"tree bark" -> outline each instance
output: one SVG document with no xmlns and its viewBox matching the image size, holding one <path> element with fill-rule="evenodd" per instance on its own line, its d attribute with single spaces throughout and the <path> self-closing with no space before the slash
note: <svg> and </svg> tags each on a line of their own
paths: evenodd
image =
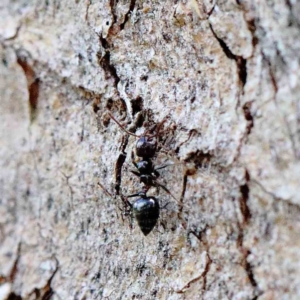
<svg viewBox="0 0 300 300">
<path fill-rule="evenodd" d="M 296 1 L 211 1 L 207 0 L 165 1 L 78 1 L 12 1 L 4 0 L 0 8 L 0 100 L 0 164 L 0 299 L 300 299 L 300 195 L 299 191 L 300 181 L 300 4 Z M 162 188 L 152 188 L 149 193 L 159 199 L 161 208 L 158 224 L 148 236 L 143 235 L 122 196 L 141 192 L 142 184 L 130 171 L 132 167 L 131 154 L 135 147 L 136 137 L 127 135 L 111 118 L 110 114 L 128 130 L 139 136 L 166 118 L 158 137 L 160 141 L 154 164 L 159 165 L 165 162 L 175 165 L 161 170 L 159 181 L 169 189 L 176 200 Z"/>
</svg>

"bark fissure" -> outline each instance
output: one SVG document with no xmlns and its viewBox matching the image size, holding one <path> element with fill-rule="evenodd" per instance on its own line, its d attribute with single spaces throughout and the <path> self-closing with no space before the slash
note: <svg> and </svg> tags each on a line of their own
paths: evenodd
<svg viewBox="0 0 300 300">
<path fill-rule="evenodd" d="M 36 116 L 38 105 L 39 90 L 40 82 L 39 78 L 37 78 L 32 66 L 29 65 L 25 58 L 21 57 L 18 57 L 17 61 L 23 70 L 24 73 L 27 81 L 28 94 L 28 98 L 30 110 L 30 120 L 33 121 Z"/>
<path fill-rule="evenodd" d="M 136 2 L 136 0 L 130 0 L 129 10 L 128 11 L 125 15 L 124 20 L 124 22 L 120 24 L 120 29 L 123 30 L 130 17 L 130 15 L 134 9 Z"/>
<path fill-rule="evenodd" d="M 202 279 L 203 279 L 202 288 L 203 293 L 206 289 L 207 275 L 210 269 L 210 268 L 212 261 L 208 253 L 207 254 L 207 261 L 205 267 L 203 271 L 200 275 L 196 277 L 191 280 L 179 290 L 176 291 L 176 293 L 181 294 L 185 293 L 191 286 L 194 283 Z"/>
<path fill-rule="evenodd" d="M 232 52 L 227 45 L 224 40 L 219 37 L 218 36 L 214 30 L 212 24 L 210 23 L 209 25 L 212 33 L 219 43 L 220 47 L 222 48 L 225 55 L 230 59 L 235 60 L 237 67 L 238 74 L 240 82 L 243 88 L 245 86 L 247 79 L 247 60 L 241 56 L 238 56 L 232 53 Z"/>
<path fill-rule="evenodd" d="M 253 289 L 253 296 L 254 294 L 253 300 L 257 298 L 262 292 L 258 289 L 258 285 L 254 275 L 253 266 L 249 263 L 248 258 L 251 252 L 245 248 L 244 243 L 245 230 L 246 230 L 249 224 L 250 220 L 252 216 L 251 211 L 248 205 L 250 194 L 250 189 L 249 185 L 251 181 L 250 175 L 246 169 L 245 171 L 245 183 L 240 186 L 240 197 L 239 201 L 240 205 L 240 210 L 243 217 L 242 222 L 237 221 L 238 229 L 238 235 L 237 244 L 238 248 L 241 252 L 243 258 L 241 264 L 245 270 L 249 281 Z"/>
<path fill-rule="evenodd" d="M 241 193 L 240 202 L 240 210 L 243 216 L 243 226 L 248 224 L 249 221 L 251 217 L 251 213 L 249 207 L 248 208 L 249 193 L 250 191 L 248 183 L 250 179 L 249 173 L 248 173 L 246 169 L 245 175 L 246 183 L 240 186 L 240 195 Z"/>
<path fill-rule="evenodd" d="M 52 274 L 45 285 L 46 286 L 44 286 L 40 288 L 36 288 L 28 295 L 31 296 L 35 296 L 35 299 L 48 300 L 55 294 L 58 296 L 52 288 L 51 285 L 53 279 L 57 272 L 59 268 L 59 263 L 56 257 L 54 257 L 55 262 L 55 266 L 54 270 Z"/>
<path fill-rule="evenodd" d="M 252 114 L 251 111 L 252 102 L 248 102 L 243 105 L 243 109 L 245 118 L 247 121 L 247 130 L 246 135 L 248 136 L 251 132 L 251 131 L 254 126 L 254 119 Z"/>
</svg>

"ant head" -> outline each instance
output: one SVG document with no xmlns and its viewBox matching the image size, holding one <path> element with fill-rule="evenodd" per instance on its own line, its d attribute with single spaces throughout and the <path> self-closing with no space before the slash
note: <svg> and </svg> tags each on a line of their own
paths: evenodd
<svg viewBox="0 0 300 300">
<path fill-rule="evenodd" d="M 153 136 L 143 136 L 139 138 L 136 144 L 136 152 L 137 156 L 145 158 L 151 158 L 155 155 L 157 146 L 157 142 L 155 137 Z"/>
</svg>

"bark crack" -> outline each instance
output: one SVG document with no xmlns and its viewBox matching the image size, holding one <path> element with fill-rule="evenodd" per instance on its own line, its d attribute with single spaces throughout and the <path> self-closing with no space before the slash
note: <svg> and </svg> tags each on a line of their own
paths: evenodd
<svg viewBox="0 0 300 300">
<path fill-rule="evenodd" d="M 59 268 L 59 263 L 56 257 L 54 257 L 55 263 L 55 268 L 52 274 L 48 280 L 45 286 L 41 288 L 36 288 L 31 292 L 29 296 L 35 296 L 35 299 L 48 300 L 55 294 L 58 296 L 52 288 L 51 285 L 53 279 L 57 272 Z"/>
<path fill-rule="evenodd" d="M 21 242 L 19 242 L 18 245 L 17 250 L 16 257 L 13 264 L 12 268 L 9 275 L 7 276 L 8 277 L 0 276 L 0 285 L 6 283 L 13 283 L 17 274 L 18 270 L 18 266 L 21 255 Z M 22 300 L 22 297 L 18 295 L 13 292 L 12 292 L 8 295 L 7 300 Z"/>
<path fill-rule="evenodd" d="M 253 300 L 257 298 L 262 292 L 258 289 L 258 285 L 255 279 L 253 270 L 253 266 L 248 262 L 248 256 L 252 253 L 247 249 L 243 246 L 245 232 L 244 232 L 247 225 L 248 225 L 251 218 L 251 212 L 249 208 L 248 204 L 250 189 L 248 183 L 250 181 L 250 177 L 248 172 L 249 171 L 245 170 L 245 177 L 246 183 L 240 186 L 240 197 L 239 201 L 240 205 L 240 210 L 243 217 L 242 223 L 237 222 L 238 228 L 238 232 L 237 247 L 241 252 L 243 256 L 241 263 L 247 275 L 249 281 L 253 289 L 253 296 L 254 294 Z"/>
<path fill-rule="evenodd" d="M 227 45 L 224 40 L 219 37 L 214 30 L 212 25 L 213 24 L 209 23 L 210 28 L 213 35 L 217 40 L 219 42 L 220 46 L 223 50 L 224 54 L 230 59 L 235 60 L 237 66 L 239 79 L 243 89 L 245 85 L 247 80 L 247 69 L 246 62 L 248 61 L 241 56 L 238 56 L 232 53 L 232 52 Z"/>
<path fill-rule="evenodd" d="M 28 98 L 30 111 L 30 120 L 31 122 L 35 119 L 37 111 L 38 103 L 39 91 L 40 81 L 38 77 L 36 75 L 33 69 L 24 57 L 22 57 L 19 55 L 17 59 L 17 63 L 19 64 L 23 71 L 25 75 L 27 83 L 28 94 Z"/>
<path fill-rule="evenodd" d="M 248 208 L 249 192 L 250 192 L 248 184 L 250 177 L 248 172 L 246 169 L 245 174 L 246 183 L 240 186 L 240 195 L 241 193 L 240 202 L 240 210 L 243 216 L 243 226 L 248 224 L 249 221 L 251 217 L 251 213 L 249 207 Z"/>
<path fill-rule="evenodd" d="M 2 43 L 6 41 L 10 41 L 16 39 L 18 36 L 21 28 L 23 24 L 21 22 L 17 27 L 15 33 L 10 37 L 4 39 L 0 41 Z"/>
<path fill-rule="evenodd" d="M 207 251 L 207 259 L 205 267 L 203 271 L 200 275 L 196 277 L 191 280 L 179 290 L 176 291 L 176 293 L 181 294 L 185 293 L 190 287 L 192 284 L 202 279 L 203 277 L 202 289 L 204 292 L 206 288 L 206 284 L 207 280 L 206 278 L 208 273 L 209 272 L 212 261 Z"/>
<path fill-rule="evenodd" d="M 120 24 L 120 29 L 123 30 L 125 26 L 129 19 L 131 13 L 134 9 L 136 2 L 136 0 L 131 0 L 130 3 L 128 11 L 125 15 L 124 20 L 124 22 Z"/>
</svg>

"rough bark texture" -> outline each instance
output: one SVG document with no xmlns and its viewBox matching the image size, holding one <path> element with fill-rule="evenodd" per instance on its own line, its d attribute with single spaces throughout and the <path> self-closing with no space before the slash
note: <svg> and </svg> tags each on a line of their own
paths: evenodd
<svg viewBox="0 0 300 300">
<path fill-rule="evenodd" d="M 190 0 L 182 1 L 94 0 L 42 1 L 2 0 L 0 6 L 0 88 L 1 92 L 0 117 L 0 299 L 261 299 L 300 299 L 300 294 L 300 149 L 300 4 L 296 1 L 234 1 Z M 118 195 L 117 163 L 123 149 L 127 157 L 122 168 L 120 193 L 127 195 L 140 191 L 142 185 L 131 173 L 131 153 L 137 138 L 128 136 L 109 118 L 108 111 L 134 133 L 141 134 L 147 126 L 169 117 L 163 135 L 164 145 L 154 163 L 159 164 L 166 160 L 177 164 L 162 171 L 160 180 L 168 187 L 179 201 L 175 201 L 161 189 L 151 189 L 162 205 L 158 226 L 145 238 Z"/>
</svg>

